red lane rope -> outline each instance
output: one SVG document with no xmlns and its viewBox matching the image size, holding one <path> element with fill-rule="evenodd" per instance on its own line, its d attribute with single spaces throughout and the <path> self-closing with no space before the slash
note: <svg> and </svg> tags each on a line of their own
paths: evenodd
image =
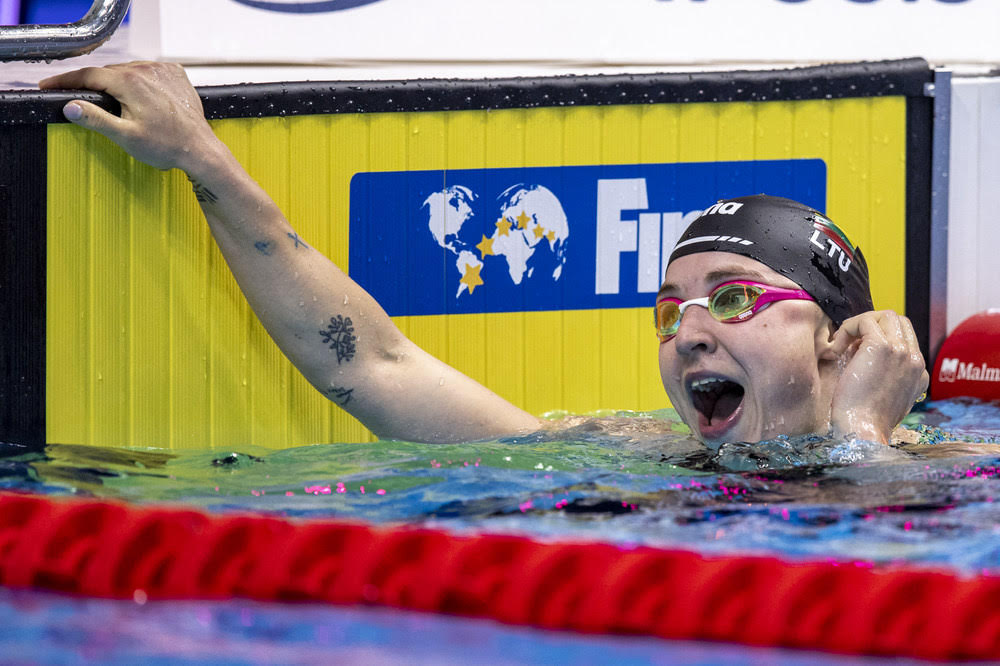
<svg viewBox="0 0 1000 666">
<path fill-rule="evenodd" d="M 41 588 L 88 596 L 130 599 L 141 589 L 148 599 L 220 599 L 238 597 L 265 600 L 367 604 L 495 619 L 503 622 L 594 633 L 639 634 L 674 639 L 714 640 L 860 654 L 893 655 L 937 659 L 995 659 L 1000 657 L 1000 577 L 968 577 L 907 567 L 872 570 L 847 564 L 786 562 L 770 557 L 707 557 L 689 552 L 647 548 L 624 548 L 611 544 L 539 543 L 527 538 L 499 535 L 460 536 L 423 528 L 384 528 L 330 521 L 295 522 L 260 516 L 216 515 L 175 508 L 147 508 L 112 502 L 0 493 L 0 586 Z"/>
</svg>

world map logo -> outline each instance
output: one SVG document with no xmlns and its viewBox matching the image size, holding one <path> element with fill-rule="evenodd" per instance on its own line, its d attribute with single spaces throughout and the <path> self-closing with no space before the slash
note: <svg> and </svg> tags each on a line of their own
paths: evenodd
<svg viewBox="0 0 1000 666">
<path fill-rule="evenodd" d="M 392 317 L 646 308 L 661 284 L 663 267 L 688 217 L 704 211 L 705 202 L 754 190 L 783 194 L 822 211 L 826 201 L 826 164 L 820 159 L 727 162 L 551 166 L 356 172 L 350 182 L 348 272 Z"/>
<path fill-rule="evenodd" d="M 488 207 L 480 205 L 479 197 L 471 188 L 463 185 L 453 185 L 429 195 L 422 204 L 422 210 L 426 210 L 428 230 L 437 245 L 455 256 L 454 268 L 460 276 L 456 299 L 479 288 L 487 289 L 492 281 L 509 279 L 513 284 L 529 286 L 536 280 L 558 281 L 566 264 L 569 230 L 568 220 L 560 201 L 548 188 L 537 184 L 528 185 L 519 183 L 506 188 L 496 199 L 496 205 Z"/>
</svg>

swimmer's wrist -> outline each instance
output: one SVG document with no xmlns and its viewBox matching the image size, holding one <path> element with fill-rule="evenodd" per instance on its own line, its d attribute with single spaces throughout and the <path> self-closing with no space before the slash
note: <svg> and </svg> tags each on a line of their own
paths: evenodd
<svg viewBox="0 0 1000 666">
<path fill-rule="evenodd" d="M 182 171 L 192 180 L 203 182 L 214 179 L 234 168 L 242 171 L 242 167 L 225 144 L 212 133 L 205 140 L 200 142 L 198 151 L 182 152 L 176 160 L 176 168 Z"/>
</svg>

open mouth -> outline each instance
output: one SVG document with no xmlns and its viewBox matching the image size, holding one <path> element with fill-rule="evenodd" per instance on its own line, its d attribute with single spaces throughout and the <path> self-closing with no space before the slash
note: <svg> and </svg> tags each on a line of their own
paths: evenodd
<svg viewBox="0 0 1000 666">
<path fill-rule="evenodd" d="M 744 389 L 740 384 L 721 377 L 702 377 L 689 382 L 688 386 L 693 405 L 700 415 L 700 420 L 704 430 L 706 426 L 713 429 L 724 424 L 734 416 L 741 404 L 745 393 Z"/>
</svg>

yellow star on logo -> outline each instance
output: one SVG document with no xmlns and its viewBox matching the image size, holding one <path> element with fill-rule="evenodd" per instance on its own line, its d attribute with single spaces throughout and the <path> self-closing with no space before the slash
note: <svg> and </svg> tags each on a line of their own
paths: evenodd
<svg viewBox="0 0 1000 666">
<path fill-rule="evenodd" d="M 518 226 L 519 229 L 527 229 L 527 224 L 531 221 L 531 217 L 529 216 L 522 210 L 520 214 L 517 218 Z"/>
<path fill-rule="evenodd" d="M 545 230 L 540 226 L 542 225 L 537 225 L 533 230 L 535 237 L 540 239 L 545 233 Z"/>
<path fill-rule="evenodd" d="M 551 242 L 554 242 L 556 236 L 554 230 L 550 230 L 546 233 L 545 237 Z"/>
<path fill-rule="evenodd" d="M 509 236 L 509 230 L 512 226 L 511 222 L 507 219 L 502 217 L 496 222 L 496 226 L 498 230 L 498 235 Z"/>
<path fill-rule="evenodd" d="M 481 253 L 481 257 L 484 257 L 488 255 L 494 255 L 493 248 L 493 238 L 488 238 L 484 235 L 482 235 L 482 240 L 476 247 Z"/>
<path fill-rule="evenodd" d="M 461 284 L 465 284 L 470 294 L 472 294 L 476 286 L 484 285 L 484 283 L 480 276 L 482 265 L 472 266 L 466 263 L 466 269 L 464 274 L 460 281 Z"/>
</svg>

